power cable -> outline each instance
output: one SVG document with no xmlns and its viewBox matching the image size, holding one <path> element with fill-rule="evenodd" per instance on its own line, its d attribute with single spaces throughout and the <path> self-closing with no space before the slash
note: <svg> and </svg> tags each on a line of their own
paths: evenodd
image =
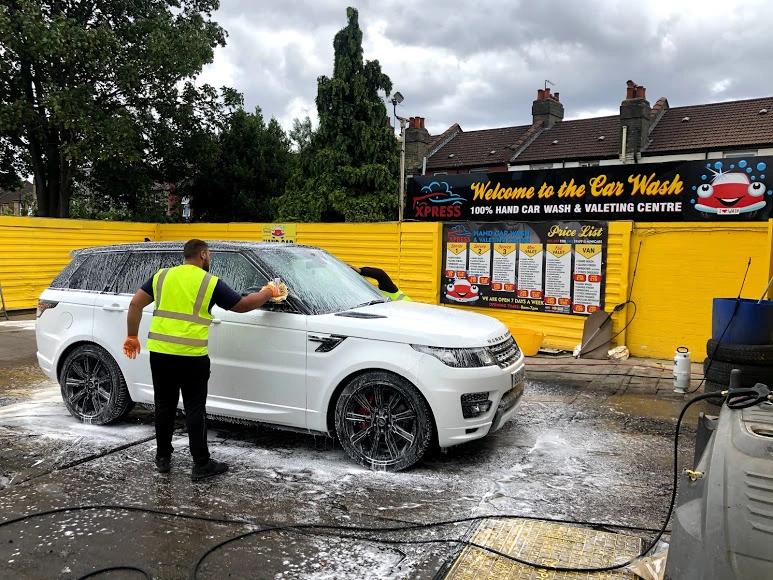
<svg viewBox="0 0 773 580">
<path fill-rule="evenodd" d="M 718 351 L 719 347 L 737 312 L 740 302 L 741 296 L 752 260 L 751 256 L 749 258 L 746 269 L 739 292 L 735 302 L 734 307 L 729 320 L 718 341 L 713 352 L 709 357 L 709 362 L 704 372 L 704 376 L 695 389 L 687 392 L 688 395 L 696 392 L 700 389 L 707 377 L 717 351 Z"/>
</svg>

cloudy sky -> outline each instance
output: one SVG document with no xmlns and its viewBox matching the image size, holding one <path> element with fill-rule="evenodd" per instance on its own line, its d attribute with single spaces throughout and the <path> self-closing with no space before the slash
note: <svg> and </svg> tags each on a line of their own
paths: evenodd
<svg viewBox="0 0 773 580">
<path fill-rule="evenodd" d="M 333 74 L 333 35 L 346 24 L 346 6 L 358 8 L 365 60 L 377 60 L 405 99 L 397 114 L 425 117 L 428 130 L 435 135 L 457 121 L 465 131 L 531 123 L 531 103 L 547 78 L 559 93 L 568 118 L 615 114 L 624 95 L 628 78 L 645 87 L 651 104 L 663 95 L 675 106 L 773 95 L 773 36 L 769 32 L 773 19 L 773 3 L 769 0 L 458 0 L 223 0 L 215 18 L 229 33 L 228 46 L 217 50 L 214 63 L 206 68 L 198 80 L 219 86 L 228 85 L 244 93 L 246 108 L 261 107 L 266 117 L 275 116 L 287 130 L 295 117 L 309 116 L 316 122 L 315 98 L 317 76 Z"/>
</svg>

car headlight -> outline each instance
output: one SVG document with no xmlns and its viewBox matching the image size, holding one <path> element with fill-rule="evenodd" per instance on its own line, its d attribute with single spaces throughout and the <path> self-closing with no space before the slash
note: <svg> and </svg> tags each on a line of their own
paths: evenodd
<svg viewBox="0 0 773 580">
<path fill-rule="evenodd" d="M 471 348 L 449 348 L 418 345 L 411 345 L 414 350 L 432 356 L 448 366 L 459 368 L 474 368 L 479 367 L 492 366 L 497 364 L 496 360 L 487 348 L 483 347 Z"/>
</svg>

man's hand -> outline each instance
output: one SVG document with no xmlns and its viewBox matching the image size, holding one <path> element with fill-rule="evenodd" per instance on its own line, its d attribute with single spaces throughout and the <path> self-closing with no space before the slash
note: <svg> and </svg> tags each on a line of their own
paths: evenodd
<svg viewBox="0 0 773 580">
<path fill-rule="evenodd" d="M 269 299 L 273 302 L 279 302 L 285 300 L 287 297 L 289 292 L 285 284 L 280 282 L 278 285 L 272 281 L 267 284 L 264 288 L 270 289 L 273 298 Z"/>
<path fill-rule="evenodd" d="M 137 336 L 128 336 L 123 346 L 123 351 L 126 356 L 131 359 L 136 359 L 136 357 L 141 351 L 140 343 Z"/>
</svg>

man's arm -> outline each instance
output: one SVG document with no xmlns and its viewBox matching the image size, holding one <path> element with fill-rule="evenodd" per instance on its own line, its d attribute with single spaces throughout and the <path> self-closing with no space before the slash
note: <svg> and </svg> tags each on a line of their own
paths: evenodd
<svg viewBox="0 0 773 580">
<path fill-rule="evenodd" d="M 127 336 L 137 336 L 144 307 L 152 303 L 154 298 L 144 291 L 145 290 L 140 289 L 135 294 L 130 303 L 127 318 Z"/>
<path fill-rule="evenodd" d="M 398 288 L 391 279 L 389 275 L 383 270 L 379 268 L 362 266 L 364 267 L 359 268 L 358 272 L 363 276 L 375 279 L 378 283 L 379 290 L 390 293 L 398 292 Z"/>
<path fill-rule="evenodd" d="M 282 295 L 279 289 L 271 283 L 259 291 L 255 292 L 243 297 L 222 280 L 218 280 L 217 284 L 213 293 L 211 304 L 217 305 L 225 310 L 240 313 L 246 313 L 261 308 L 269 299 Z"/>
<path fill-rule="evenodd" d="M 267 286 L 261 290 L 250 294 L 241 298 L 234 306 L 228 310 L 239 313 L 246 313 L 261 308 L 270 298 L 274 297 L 274 293 L 271 288 Z"/>
</svg>

